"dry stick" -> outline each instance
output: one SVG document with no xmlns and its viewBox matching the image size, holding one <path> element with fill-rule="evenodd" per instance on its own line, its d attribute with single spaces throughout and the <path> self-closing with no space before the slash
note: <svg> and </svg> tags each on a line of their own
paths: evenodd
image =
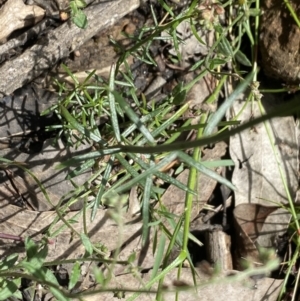
<svg viewBox="0 0 300 301">
<path fill-rule="evenodd" d="M 38 22 L 43 19 L 45 12 L 43 9 L 38 6 L 34 5 L 25 5 L 22 0 L 8 0 L 3 6 L 0 11 L 0 41 L 4 42 L 11 33 L 18 29 L 32 25 Z"/>
<path fill-rule="evenodd" d="M 9 52 L 8 51 L 13 49 L 24 45 L 30 40 L 37 38 L 46 28 L 55 23 L 56 22 L 52 19 L 48 18 L 37 24 L 21 35 L 16 38 L 10 40 L 4 44 L 0 46 L 0 56 L 5 54 Z"/>
<path fill-rule="evenodd" d="M 20 241 L 23 242 L 24 240 L 22 237 L 14 235 L 2 233 L 0 233 L 0 239 L 8 239 L 16 241 Z"/>
<path fill-rule="evenodd" d="M 68 57 L 69 53 L 77 49 L 101 30 L 109 26 L 122 17 L 139 6 L 139 0 L 116 0 L 93 5 L 84 10 L 88 20 L 88 25 L 86 29 L 80 29 L 70 20 L 54 30 L 49 32 L 36 44 L 12 61 L 7 61 L 0 69 L 0 78 L 2 79 L 0 83 L 0 93 L 3 95 L 8 95 L 12 93 L 17 89 L 20 88 L 57 64 L 63 58 Z"/>
</svg>

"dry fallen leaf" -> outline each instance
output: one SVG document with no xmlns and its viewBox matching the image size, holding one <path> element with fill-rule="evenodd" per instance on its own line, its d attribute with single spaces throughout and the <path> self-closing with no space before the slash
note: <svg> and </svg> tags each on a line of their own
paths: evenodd
<svg viewBox="0 0 300 301">
<path fill-rule="evenodd" d="M 257 240 L 261 233 L 266 220 L 268 216 L 273 212 L 279 208 L 275 207 L 268 207 L 257 204 L 249 204 L 245 203 L 239 205 L 235 207 L 234 212 L 235 229 L 236 237 L 236 246 L 234 254 L 236 265 L 241 268 L 240 261 L 243 258 L 251 259 L 253 263 L 254 262 L 260 262 L 259 255 L 259 251 L 256 244 Z M 274 230 L 272 228 L 272 233 Z"/>
<path fill-rule="evenodd" d="M 271 142 L 264 124 L 260 124 L 252 128 L 246 130 L 230 138 L 230 154 L 235 164 L 232 180 L 237 189 L 235 192 L 235 202 L 236 206 L 243 204 L 258 204 L 271 207 L 275 205 L 287 204 L 287 194 L 278 169 L 277 160 L 272 148 L 272 142 L 283 172 L 291 196 L 294 200 L 298 186 L 298 148 L 297 131 L 294 120 L 292 116 L 276 118 L 266 122 L 271 136 Z M 290 215 L 285 209 L 278 209 L 267 216 L 257 241 L 262 247 L 271 247 L 273 244 L 274 236 L 286 231 L 290 219 Z M 248 121 L 261 115 L 257 101 L 248 104 L 243 110 L 238 119 L 243 123 Z M 262 98 L 263 105 L 266 111 L 273 109 L 280 100 L 271 94 L 267 94 Z M 231 112 L 231 117 L 234 117 L 244 105 L 243 96 L 235 102 Z"/>
<path fill-rule="evenodd" d="M 255 281 L 251 279 L 246 279 L 243 281 L 229 281 L 231 278 L 216 278 L 214 284 L 204 284 L 210 280 L 210 276 L 199 271 L 196 280 L 199 287 L 195 288 L 193 284 L 191 271 L 188 269 L 182 269 L 180 275 L 180 281 L 177 280 L 178 274 L 178 270 L 173 268 L 166 276 L 164 280 L 164 287 L 171 291 L 163 293 L 163 300 L 174 300 L 175 296 L 175 287 L 179 287 L 181 285 L 187 284 L 179 294 L 178 300 L 193 301 L 205 300 L 206 301 L 222 301 L 259 300 L 263 300 L 266 296 L 267 291 L 268 301 L 276 301 L 278 296 L 282 281 L 283 280 L 276 280 L 266 277 Z M 110 284 L 112 287 L 122 289 L 122 288 L 139 289 L 143 290 L 145 285 L 150 279 L 151 271 L 145 273 L 141 279 L 131 274 L 124 275 L 113 278 Z M 85 297 L 82 299 L 85 301 L 114 301 L 119 299 L 112 292 L 107 293 L 98 293 L 94 295 Z M 152 288 L 153 293 L 143 293 L 134 300 L 143 301 L 151 301 L 155 299 L 155 293 L 156 283 Z M 124 292 L 126 299 L 134 294 L 130 292 Z M 97 289 L 101 289 L 100 285 Z"/>
<path fill-rule="evenodd" d="M 0 151 L 1 156 L 14 161 L 22 162 L 38 179 L 42 183 L 48 194 L 52 204 L 49 204 L 39 187 L 32 177 L 27 173 L 19 169 L 12 167 L 8 167 L 9 172 L 13 171 L 9 180 L 3 172 L 3 185 L 0 186 L 0 202 L 2 205 L 7 204 L 16 204 L 21 197 L 30 204 L 30 207 L 38 211 L 46 211 L 51 209 L 60 201 L 62 197 L 74 189 L 70 181 L 65 179 L 71 170 L 67 168 L 62 170 L 56 169 L 57 165 L 73 156 L 88 152 L 92 147 L 88 145 L 82 145 L 78 148 L 65 147 L 61 142 L 58 146 L 53 146 L 54 139 L 50 139 L 45 141 L 41 152 L 33 156 L 29 154 L 21 153 L 16 149 L 4 149 Z M 77 185 L 81 185 L 90 178 L 91 172 L 86 172 L 73 179 Z M 12 185 L 13 181 L 19 192 Z M 79 207 L 75 209 L 81 209 Z"/>
<path fill-rule="evenodd" d="M 120 260 L 126 260 L 131 253 L 138 247 L 139 242 L 135 235 L 141 230 L 141 223 L 125 224 L 129 221 L 124 220 L 122 226 L 118 226 L 109 216 L 109 212 L 102 210 L 98 210 L 94 221 L 90 222 L 90 217 L 91 211 L 87 211 L 87 234 L 93 243 L 103 244 L 107 249 L 109 253 L 115 250 L 124 244 L 127 247 L 121 248 Z M 40 241 L 50 225 L 57 215 L 55 211 L 38 212 L 27 210 L 11 205 L 7 205 L 1 207 L 0 216 L 0 232 L 23 237 L 29 236 L 36 241 Z M 57 229 L 64 225 L 60 220 L 49 232 L 51 242 L 48 255 L 46 259 L 48 261 L 72 258 L 81 258 L 85 251 L 84 247 L 79 237 L 66 227 L 56 236 L 53 235 Z M 22 254 L 26 253 L 22 245 L 15 246 L 8 240 L 0 240 L 0 257 L 16 252 Z M 72 223 L 72 227 L 79 233 L 84 233 L 83 219 L 82 215 L 76 218 L 78 212 L 70 212 L 64 215 L 65 220 L 73 219 L 78 221 Z"/>
</svg>

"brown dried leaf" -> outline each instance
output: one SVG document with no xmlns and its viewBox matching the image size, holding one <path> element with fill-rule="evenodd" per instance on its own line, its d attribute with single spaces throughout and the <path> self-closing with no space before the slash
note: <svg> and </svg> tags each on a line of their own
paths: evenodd
<svg viewBox="0 0 300 301">
<path fill-rule="evenodd" d="M 256 242 L 259 236 L 261 235 L 263 227 L 267 218 L 270 214 L 278 209 L 278 207 L 268 207 L 257 204 L 248 204 L 244 203 L 237 206 L 234 210 L 234 216 L 237 247 L 234 254 L 235 258 L 235 261 L 239 267 L 240 258 L 250 258 L 255 262 L 260 262 L 259 253 Z M 275 233 L 273 224 L 272 228 L 272 232 Z"/>
<path fill-rule="evenodd" d="M 62 143 L 58 146 L 52 146 L 53 140 L 50 139 L 46 141 L 45 140 L 43 149 L 40 153 L 33 156 L 28 154 L 22 153 L 15 149 L 5 149 L 0 151 L 0 155 L 8 159 L 24 163 L 26 164 L 26 168 L 31 170 L 31 171 L 43 185 L 47 192 L 53 205 L 57 205 L 61 198 L 66 194 L 73 190 L 74 188 L 70 181 L 65 179 L 68 174 L 71 170 L 67 168 L 62 170 L 57 170 L 55 166 L 73 156 L 88 152 L 90 151 L 91 146 L 87 145 L 83 145 L 76 149 L 68 147 L 64 147 Z M 37 211 L 46 211 L 52 209 L 53 207 L 46 199 L 37 184 L 31 176 L 19 169 L 9 168 L 9 171 L 15 171 L 12 174 L 12 179 L 23 198 Z M 7 204 L 16 204 L 20 197 L 12 185 L 10 180 L 5 177 L 5 182 L 0 187 L 0 202 L 2 205 Z M 88 179 L 91 174 L 89 171 L 72 179 L 79 185 L 83 184 Z M 79 207 L 75 209 L 81 209 Z"/>
<path fill-rule="evenodd" d="M 138 239 L 141 227 L 141 223 L 130 224 L 126 224 L 126 220 L 123 221 L 123 226 L 118 226 L 109 216 L 108 212 L 102 210 L 98 210 L 95 220 L 91 223 L 90 218 L 91 211 L 87 210 L 87 234 L 90 238 L 92 243 L 101 243 L 106 246 L 109 252 L 115 250 L 124 244 L 126 247 L 123 248 L 120 260 L 126 260 L 131 253 L 138 247 L 140 243 Z M 3 206 L 0 212 L 0 232 L 23 237 L 29 236 L 37 241 L 41 240 L 43 235 L 56 216 L 56 211 L 36 212 L 22 209 L 12 205 Z M 56 237 L 51 237 L 51 235 L 64 224 L 61 220 L 50 230 L 50 236 L 51 244 L 49 244 L 49 252 L 47 257 L 47 261 L 72 258 L 80 258 L 85 252 L 84 247 L 78 236 L 66 227 Z M 8 255 L 10 253 L 19 252 L 23 255 L 25 251 L 23 247 L 19 245 L 17 246 L 6 240 L 0 240 L 0 256 Z M 83 233 L 83 216 L 77 218 L 78 222 L 72 223 L 72 227 L 79 233 Z M 76 219 L 78 212 L 70 212 L 64 215 L 65 220 Z"/>
<path fill-rule="evenodd" d="M 196 276 L 196 283 L 200 286 L 195 289 L 191 272 L 189 269 L 182 269 L 180 273 L 180 281 L 177 280 L 178 274 L 178 269 L 173 269 L 165 276 L 164 283 L 164 287 L 170 291 L 163 292 L 163 300 L 174 300 L 176 294 L 173 288 L 186 284 L 184 290 L 179 293 L 179 300 L 192 301 L 197 301 L 201 300 L 210 301 L 223 301 L 258 300 L 263 300 L 267 294 L 268 298 L 268 301 L 276 301 L 282 284 L 282 280 L 276 280 L 269 278 L 263 278 L 256 281 L 250 279 L 246 279 L 243 281 L 232 281 L 230 282 L 228 278 L 223 279 L 220 277 L 216 278 L 214 284 L 206 284 L 210 279 L 208 275 L 198 271 L 198 276 Z M 112 279 L 110 286 L 121 290 L 127 288 L 136 290 L 140 289 L 143 290 L 145 284 L 150 280 L 151 270 L 148 274 L 143 274 L 143 278 L 136 277 L 131 274 L 123 275 Z M 112 292 L 100 294 L 98 293 L 94 295 L 85 297 L 83 301 L 115 301 L 119 299 Z M 155 290 L 157 286 L 155 283 L 152 287 L 152 293 L 143 293 L 134 300 L 143 301 L 151 301 L 155 299 Z M 125 297 L 126 299 L 134 294 L 131 292 L 125 292 Z M 255 284 L 257 289 L 253 289 Z M 100 285 L 97 289 L 101 289 Z"/>
<path fill-rule="evenodd" d="M 281 178 L 277 163 L 279 161 L 286 179 L 289 192 L 294 200 L 298 186 L 298 149 L 297 130 L 293 116 L 286 117 L 274 118 L 266 123 L 270 130 L 271 140 L 278 155 L 278 161 L 275 157 L 269 137 L 264 124 L 260 124 L 250 129 L 248 129 L 230 138 L 230 154 L 236 166 L 233 173 L 232 182 L 238 188 L 235 192 L 235 201 L 237 207 L 240 204 L 251 204 L 256 203 L 265 206 L 274 206 L 274 204 L 287 204 L 287 198 L 286 190 Z M 290 215 L 286 210 L 278 209 L 270 214 L 265 221 L 257 241 L 262 247 L 272 247 L 275 235 L 282 234 L 287 228 L 290 219 Z M 257 102 L 247 104 L 239 116 L 239 120 L 243 123 L 248 121 L 261 115 L 259 106 Z M 281 101 L 280 97 L 269 94 L 263 96 L 263 106 L 267 112 L 272 109 Z M 232 115 L 236 115 L 244 105 L 243 98 L 243 94 L 240 100 L 235 102 L 232 111 Z"/>
</svg>

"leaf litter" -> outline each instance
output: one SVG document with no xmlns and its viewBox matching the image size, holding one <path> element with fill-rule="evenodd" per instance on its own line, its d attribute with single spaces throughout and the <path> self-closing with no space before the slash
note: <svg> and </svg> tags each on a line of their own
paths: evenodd
<svg viewBox="0 0 300 301">
<path fill-rule="evenodd" d="M 283 176 L 287 182 L 287 186 L 293 200 L 295 200 L 298 187 L 298 151 L 299 147 L 298 142 L 297 128 L 293 116 L 276 118 L 264 124 L 260 124 L 253 128 L 231 137 L 230 142 L 230 151 L 232 159 L 235 161 L 236 167 L 233 172 L 232 181 L 237 188 L 235 192 L 235 202 L 236 206 L 242 206 L 242 204 L 257 204 L 268 207 L 277 206 L 277 210 L 269 214 L 255 240 L 260 246 L 268 248 L 274 246 L 274 238 L 285 233 L 291 217 L 287 210 L 279 207 L 288 204 L 287 193 L 279 169 L 279 165 L 283 170 Z M 245 122 L 251 118 L 255 118 L 261 115 L 257 101 L 249 104 L 243 110 L 239 117 L 242 122 Z M 265 94 L 262 99 L 262 103 L 266 112 L 275 106 L 279 99 L 269 94 Z M 236 101 L 233 107 L 232 113 L 237 114 L 245 103 L 240 101 Z M 248 216 L 248 211 L 245 205 L 245 217 Z M 270 136 L 269 136 L 265 126 L 269 128 Z"/>
<path fill-rule="evenodd" d="M 273 210 L 274 203 L 287 204 L 286 194 L 278 173 L 278 167 L 271 148 L 269 139 L 262 124 L 229 139 L 230 155 L 235 164 L 232 181 L 236 187 L 235 196 L 237 237 L 245 237 L 245 244 L 240 247 L 247 250 L 242 256 L 258 259 L 256 243 L 268 247 L 272 244 L 275 235 L 279 235 L 284 232 L 290 219 L 290 215 L 279 209 Z M 26 174 L 13 170 L 12 179 L 20 191 L 15 190 L 6 174 L 2 174 L 4 179 L 0 194 L 2 205 L 0 231 L 23 237 L 28 235 L 39 241 L 47 231 L 51 240 L 47 261 L 71 258 L 81 258 L 86 251 L 79 236 L 74 235 L 72 230 L 64 226 L 63 222 L 59 221 L 48 230 L 56 216 L 51 205 L 45 199 L 38 186 Z M 142 269 L 151 269 L 155 260 L 152 252 L 153 242 L 153 233 L 150 234 L 151 239 L 144 255 L 139 238 L 142 226 L 141 222 L 133 222 L 132 217 L 124 213 L 122 224 L 117 223 L 109 216 L 108 211 L 98 210 L 94 221 L 82 219 L 81 204 L 75 212 L 66 212 L 64 219 L 71 221 L 75 232 L 82 233 L 87 230 L 86 234 L 94 244 L 99 243 L 107 248 L 107 254 L 111 254 L 116 250 L 121 249 L 117 259 L 126 261 L 134 252 L 137 258 L 134 262 Z M 87 145 L 82 149 L 68 151 L 64 149 L 58 150 L 52 146 L 52 140 L 46 140 L 41 153 L 33 156 L 8 149 L 3 150 L 2 156 L 16 161 L 28 163 L 27 167 L 37 176 L 46 189 L 54 206 L 58 204 L 63 196 L 74 188 L 66 179 L 68 171 L 57 171 L 53 162 L 60 162 L 69 156 L 74 156 L 78 152 L 88 152 L 91 146 Z M 254 280 L 249 286 L 249 278 L 238 283 L 215 285 L 203 288 L 197 293 L 189 292 L 181 296 L 188 300 L 197 300 L 205 295 L 207 300 L 238 300 L 242 298 L 262 299 L 267 291 L 271 292 L 269 300 L 275 300 L 282 282 L 266 277 Z M 292 116 L 271 120 L 271 130 L 274 137 L 274 143 L 288 180 L 288 186 L 294 197 L 296 193 L 298 180 L 298 145 L 296 129 Z M 141 288 L 150 280 L 150 272 L 144 272 L 142 281 L 127 273 L 126 266 L 116 264 L 114 268 L 115 277 L 111 284 L 121 288 L 126 282 L 126 287 Z M 195 218 L 210 198 L 216 186 L 216 182 L 201 175 L 198 184 L 198 198 L 192 212 L 192 218 Z M 184 211 L 185 193 L 171 186 L 166 191 L 162 198 L 165 206 L 174 214 L 180 216 Z M 214 150 L 207 149 L 203 160 L 220 158 L 224 155 L 225 143 L 215 144 Z M 255 102 L 252 106 L 248 105 L 238 119 L 243 122 L 260 115 Z M 206 52 L 206 48 L 199 49 L 198 41 L 191 39 L 186 41 L 189 49 L 181 49 L 190 58 L 194 49 L 198 52 Z M 18 243 L 8 245 L 1 242 L 1 256 L 6 255 L 19 249 Z M 11 204 L 17 204 L 20 196 L 24 197 L 36 211 L 24 209 Z M 174 286 L 177 271 L 174 270 L 167 275 L 165 283 L 169 289 Z M 183 284 L 192 285 L 190 272 L 184 268 L 182 276 Z M 204 281 L 211 280 L 211 275 L 204 275 L 199 268 L 197 282 L 201 285 Z M 110 293 L 96 296 L 97 300 L 113 300 L 117 298 Z M 188 170 L 185 170 L 176 178 L 186 184 Z M 233 108 L 234 113 L 239 111 L 243 103 L 237 100 Z M 76 183 L 81 186 L 90 176 L 89 172 Z M 150 300 L 152 296 L 143 295 L 138 300 Z M 247 220 L 249 229 L 240 226 Z M 199 90 L 203 93 L 204 79 Z M 166 299 L 170 298 L 173 293 L 165 294 Z M 220 147 L 221 149 L 215 156 L 214 151 Z M 85 300 L 92 300 L 96 297 L 86 297 Z M 91 216 L 88 209 L 86 215 Z M 264 102 L 266 111 L 268 105 Z M 61 226 L 61 232 L 56 232 Z M 272 98 L 269 103 L 275 102 Z M 126 298 L 131 294 L 126 293 Z M 247 249 L 249 242 L 251 247 Z"/>
</svg>

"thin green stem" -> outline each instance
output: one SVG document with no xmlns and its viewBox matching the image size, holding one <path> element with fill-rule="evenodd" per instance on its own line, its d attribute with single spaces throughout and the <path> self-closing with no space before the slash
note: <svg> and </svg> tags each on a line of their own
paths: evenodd
<svg viewBox="0 0 300 301">
<path fill-rule="evenodd" d="M 255 17 L 254 34 L 254 40 L 255 42 L 252 49 L 253 53 L 253 69 L 252 69 L 254 73 L 254 81 L 258 80 L 257 79 L 257 71 L 258 65 L 257 67 L 258 52 L 259 34 L 259 16 L 257 16 Z M 259 0 L 256 0 L 256 9 L 259 10 L 260 8 L 260 4 Z"/>
<path fill-rule="evenodd" d="M 289 0 L 284 0 L 284 2 L 286 5 L 286 6 L 290 12 L 298 27 L 300 28 L 300 22 L 298 17 L 296 13 L 295 12 L 295 11 L 291 5 Z"/>
</svg>

